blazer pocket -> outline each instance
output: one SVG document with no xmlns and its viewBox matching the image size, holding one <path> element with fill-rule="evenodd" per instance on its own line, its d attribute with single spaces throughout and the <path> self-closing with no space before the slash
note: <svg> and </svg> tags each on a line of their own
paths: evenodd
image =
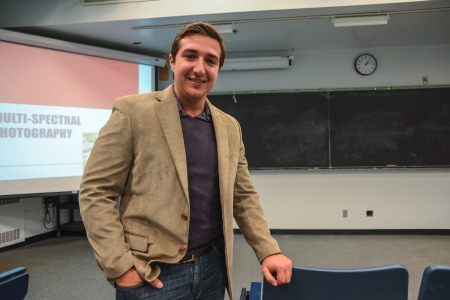
<svg viewBox="0 0 450 300">
<path fill-rule="evenodd" d="M 127 233 L 125 233 L 125 240 L 126 242 L 130 247 L 133 250 L 141 252 L 147 252 L 148 246 L 148 238 Z"/>
</svg>

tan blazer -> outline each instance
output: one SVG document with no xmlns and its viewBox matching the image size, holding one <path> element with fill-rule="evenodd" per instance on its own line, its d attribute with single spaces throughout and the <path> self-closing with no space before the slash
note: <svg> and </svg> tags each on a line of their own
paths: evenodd
<svg viewBox="0 0 450 300">
<path fill-rule="evenodd" d="M 90 155 L 82 180 L 79 197 L 81 213 L 86 229 L 88 238 L 93 248 L 98 263 L 104 274 L 111 282 L 134 266 L 143 277 L 150 281 L 158 277 L 160 270 L 156 262 L 176 263 L 185 255 L 179 249 L 188 245 L 189 220 L 181 216 L 190 214 L 188 187 L 187 165 L 181 123 L 173 88 L 171 86 L 163 91 L 123 97 L 116 100 L 110 119 L 102 129 Z M 248 171 L 240 127 L 235 119 L 216 108 L 208 101 L 214 126 L 218 152 L 219 183 L 223 216 L 223 228 L 225 240 L 225 253 L 230 295 L 232 290 L 233 232 L 233 216 L 248 243 L 253 248 L 259 261 L 271 254 L 280 251 L 277 242 L 271 237 L 259 200 Z M 115 198 L 123 196 L 117 212 Z"/>
</svg>

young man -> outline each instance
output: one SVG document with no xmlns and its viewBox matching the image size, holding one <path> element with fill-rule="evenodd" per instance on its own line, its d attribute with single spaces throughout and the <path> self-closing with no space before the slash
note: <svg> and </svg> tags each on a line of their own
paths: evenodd
<svg viewBox="0 0 450 300">
<path fill-rule="evenodd" d="M 262 265 L 262 271 L 267 281 L 274 285 L 289 283 L 293 263 L 281 253 L 277 243 L 271 236 L 247 167 L 239 124 L 235 119 L 212 106 L 206 97 L 214 85 L 226 55 L 224 41 L 218 32 L 208 23 L 197 22 L 185 26 L 175 38 L 169 58 L 174 77 L 174 85 L 163 91 L 123 97 L 116 100 L 110 119 L 101 131 L 87 163 L 80 190 L 80 206 L 87 233 L 98 263 L 104 274 L 116 288 L 116 299 L 223 299 L 226 286 L 232 300 L 233 216 Z M 117 212 L 115 198 L 123 196 Z"/>
</svg>

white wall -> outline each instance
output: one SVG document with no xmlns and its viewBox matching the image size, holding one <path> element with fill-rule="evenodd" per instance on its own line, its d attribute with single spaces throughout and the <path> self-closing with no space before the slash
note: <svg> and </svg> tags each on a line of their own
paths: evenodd
<svg viewBox="0 0 450 300">
<path fill-rule="evenodd" d="M 318 89 L 375 87 L 410 86 L 417 86 L 422 84 L 422 76 L 429 76 L 430 85 L 450 84 L 450 72 L 448 67 L 450 62 L 450 44 L 441 46 L 434 46 L 390 48 L 354 49 L 299 51 L 294 53 L 294 66 L 291 70 L 265 71 L 249 75 L 249 71 L 241 73 L 237 72 L 224 72 L 220 74 L 218 83 L 213 91 L 229 91 L 233 86 L 233 76 L 236 90 L 250 91 L 255 90 Z M 354 62 L 357 56 L 364 53 L 370 53 L 376 57 L 378 64 L 376 72 L 369 76 L 360 76 L 354 69 Z"/>
<path fill-rule="evenodd" d="M 289 69 L 246 71 L 224 71 L 219 73 L 219 77 L 215 87 L 211 92 L 215 92 L 250 91 L 321 89 L 357 88 L 374 87 L 418 86 L 422 85 L 422 76 L 429 76 L 429 85 L 450 85 L 450 45 L 438 45 L 433 46 L 386 48 L 324 50 L 294 51 L 293 67 Z M 376 57 L 378 64 L 377 70 L 371 76 L 361 76 L 354 70 L 354 62 L 357 56 L 364 53 L 370 53 Z M 163 89 L 173 82 L 169 81 L 159 81 L 158 88 Z"/>
<path fill-rule="evenodd" d="M 49 207 L 47 216 L 43 197 L 31 197 L 29 198 L 13 198 L 14 202 L 9 204 L 6 199 L 0 199 L 0 248 L 8 246 L 25 241 L 25 239 L 38 235 L 47 233 L 56 230 L 56 211 L 55 207 Z M 60 215 L 61 225 L 69 221 L 69 210 L 61 210 L 61 217 Z M 74 221 L 82 221 L 78 210 L 74 210 Z M 60 201 L 64 202 L 67 201 L 67 196 L 62 196 Z M 14 230 L 19 230 L 19 232 L 12 234 Z M 4 236 L 9 233 L 9 237 Z M 45 226 L 44 223 L 44 219 L 46 219 Z"/>
<path fill-rule="evenodd" d="M 0 199 L 0 248 L 8 246 L 25 240 L 24 231 L 25 233 L 24 214 L 24 203 L 22 199 L 14 198 L 8 199 Z"/>
<path fill-rule="evenodd" d="M 270 228 L 275 229 L 450 229 L 450 203 L 449 199 L 450 191 L 450 172 L 446 170 L 373 170 L 332 170 L 276 171 L 251 171 L 255 186 L 259 192 L 261 199 Z M 373 217 L 366 217 L 366 210 L 373 210 Z M 348 218 L 343 218 L 343 210 L 348 210 Z"/>
<path fill-rule="evenodd" d="M 332 170 L 311 171 L 306 170 L 272 171 L 263 170 L 250 172 L 259 193 L 271 229 L 450 229 L 450 171 L 441 169 L 425 170 L 409 169 L 393 170 L 369 169 L 365 170 Z M 419 47 L 357 49 L 326 50 L 316 51 L 296 51 L 293 69 L 283 70 L 221 72 L 213 92 L 238 91 L 255 91 L 309 89 L 329 89 L 379 87 L 420 86 L 424 75 L 429 76 L 429 85 L 450 85 L 450 45 L 439 45 Z M 375 73 L 369 76 L 359 76 L 353 68 L 355 58 L 361 53 L 371 53 L 377 58 L 379 65 Z M 169 85 L 171 81 L 159 82 L 159 90 Z M 366 210 L 374 210 L 374 217 L 366 217 Z M 348 217 L 343 219 L 343 210 L 348 210 Z"/>
<path fill-rule="evenodd" d="M 56 216 L 54 208 L 48 208 L 49 216 L 47 217 L 50 222 L 44 226 L 45 209 L 43 197 L 34 197 L 32 198 L 23 198 L 20 200 L 24 202 L 24 208 L 25 238 L 28 238 L 37 235 L 45 233 L 52 230 L 50 229 L 46 229 L 45 226 L 49 228 L 54 228 L 56 225 Z"/>
</svg>

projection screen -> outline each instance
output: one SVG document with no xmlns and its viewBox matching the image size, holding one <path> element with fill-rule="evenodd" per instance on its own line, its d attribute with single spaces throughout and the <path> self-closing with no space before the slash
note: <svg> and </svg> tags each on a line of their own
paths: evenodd
<svg viewBox="0 0 450 300">
<path fill-rule="evenodd" d="M 132 63 L 0 41 L 0 197 L 7 195 L 31 195 L 73 192 L 78 191 L 83 169 L 99 131 L 109 118 L 114 100 L 121 96 L 151 91 L 153 86 L 153 75 L 154 67 Z"/>
</svg>

